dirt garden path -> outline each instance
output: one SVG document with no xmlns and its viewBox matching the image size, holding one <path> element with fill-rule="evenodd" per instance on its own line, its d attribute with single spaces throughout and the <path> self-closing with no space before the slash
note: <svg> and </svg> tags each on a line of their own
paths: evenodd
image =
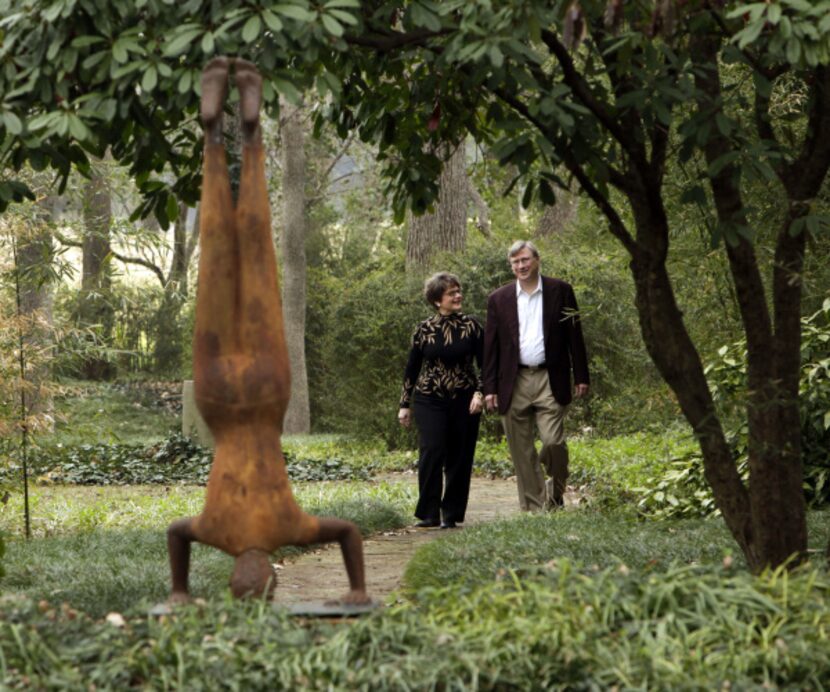
<svg viewBox="0 0 830 692">
<path fill-rule="evenodd" d="M 407 564 L 418 547 L 432 540 L 439 540 L 453 534 L 454 530 L 405 528 L 375 536 L 364 541 L 364 552 L 368 592 L 376 601 L 385 602 L 401 585 L 402 576 Z M 335 599 L 347 590 L 348 585 L 339 548 L 336 544 L 303 555 L 296 560 L 285 564 L 278 572 L 278 585 L 274 599 L 275 603 L 290 605 L 302 602 Z M 519 510 L 515 481 L 473 478 L 465 526 L 469 526 L 517 514 Z M 394 480 L 416 484 L 417 480 L 414 474 L 395 474 Z"/>
</svg>

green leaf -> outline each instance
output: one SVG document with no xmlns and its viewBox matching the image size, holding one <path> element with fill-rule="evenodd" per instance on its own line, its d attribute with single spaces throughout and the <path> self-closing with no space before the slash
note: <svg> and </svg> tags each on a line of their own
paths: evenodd
<svg viewBox="0 0 830 692">
<path fill-rule="evenodd" d="M 90 131 L 80 118 L 73 114 L 69 114 L 69 129 L 71 136 L 80 141 L 88 139 L 90 135 Z"/>
<path fill-rule="evenodd" d="M 707 171 L 708 177 L 715 177 L 727 166 L 733 164 L 740 156 L 740 151 L 731 151 L 722 155 L 710 164 Z"/>
<path fill-rule="evenodd" d="M 154 66 L 150 66 L 144 73 L 141 84 L 142 89 L 145 93 L 149 93 L 156 87 L 158 80 L 158 74 L 156 69 Z"/>
<path fill-rule="evenodd" d="M 59 41 L 53 41 L 49 46 L 47 50 L 46 57 L 49 62 L 53 61 L 63 46 Z"/>
<path fill-rule="evenodd" d="M 736 35 L 739 36 L 738 47 L 742 49 L 757 39 L 764 27 L 765 23 L 764 21 L 759 19 L 751 23 L 743 30 Z"/>
<path fill-rule="evenodd" d="M 50 24 L 54 23 L 64 8 L 63 3 L 56 2 L 51 6 L 42 12 L 42 17 Z"/>
<path fill-rule="evenodd" d="M 116 41 L 113 45 L 112 49 L 112 53 L 114 61 L 118 63 L 125 63 L 128 59 L 128 53 L 124 44 L 120 41 Z"/>
<path fill-rule="evenodd" d="M 131 73 L 141 68 L 145 61 L 134 61 L 120 67 L 116 68 L 114 62 L 112 67 L 116 69 L 111 69 L 111 76 L 114 80 L 118 80 Z"/>
<path fill-rule="evenodd" d="M 336 18 L 341 22 L 348 25 L 355 26 L 359 24 L 359 20 L 352 14 L 345 12 L 341 10 L 333 9 L 326 8 L 327 13 Z"/>
<path fill-rule="evenodd" d="M 212 54 L 214 50 L 215 46 L 215 41 L 214 36 L 212 32 L 208 31 L 203 37 L 201 44 L 201 48 L 203 53 L 208 54 Z"/>
<path fill-rule="evenodd" d="M 361 5 L 359 0 L 328 0 L 324 5 L 324 9 L 328 10 L 331 8 L 347 8 L 360 9 Z"/>
<path fill-rule="evenodd" d="M 701 185 L 695 185 L 690 188 L 685 189 L 681 195 L 680 200 L 682 204 L 691 204 L 706 205 L 707 200 L 705 191 Z"/>
<path fill-rule="evenodd" d="M 771 4 L 768 9 L 767 16 L 767 20 L 770 24 L 774 25 L 778 24 L 781 18 L 782 14 L 782 7 L 778 4 Z"/>
<path fill-rule="evenodd" d="M 53 125 L 61 113 L 53 111 L 54 112 L 45 113 L 37 116 L 28 122 L 28 129 L 31 131 L 37 131 Z"/>
<path fill-rule="evenodd" d="M 542 178 L 539 182 L 539 196 L 542 202 L 547 206 L 554 206 L 556 203 L 556 196 L 554 191 L 549 182 Z"/>
<path fill-rule="evenodd" d="M 727 138 L 731 133 L 733 128 L 733 121 L 721 112 L 717 112 L 715 116 L 716 125 L 719 131 Z"/>
<path fill-rule="evenodd" d="M 2 118 L 8 132 L 12 135 L 19 135 L 22 131 L 22 123 L 16 114 L 10 111 L 6 111 L 2 114 Z"/>
<path fill-rule="evenodd" d="M 195 38 L 203 33 L 203 28 L 194 28 L 177 34 L 171 41 L 164 46 L 163 53 L 165 56 L 172 57 L 178 55 L 188 48 Z"/>
<path fill-rule="evenodd" d="M 178 92 L 182 94 L 186 93 L 190 91 L 192 86 L 192 70 L 185 70 L 181 76 L 178 83 Z"/>
<path fill-rule="evenodd" d="M 801 52 L 801 46 L 799 41 L 794 37 L 789 38 L 786 45 L 786 55 L 788 62 L 794 65 L 798 63 Z"/>
<path fill-rule="evenodd" d="M 296 5 L 283 4 L 273 5 L 271 9 L 276 12 L 284 16 L 294 20 L 307 23 L 315 20 L 317 15 L 304 8 Z"/>
<path fill-rule="evenodd" d="M 80 36 L 72 40 L 71 46 L 75 48 L 84 48 L 101 43 L 105 42 L 105 38 L 98 36 Z"/>
<path fill-rule="evenodd" d="M 273 83 L 279 93 L 283 95 L 290 103 L 297 105 L 301 103 L 302 99 L 302 94 L 294 85 L 294 84 L 286 80 L 278 78 L 273 78 Z"/>
<path fill-rule="evenodd" d="M 524 192 L 521 200 L 521 204 L 524 209 L 528 208 L 532 200 L 534 189 L 534 181 L 531 180 L 527 185 Z"/>
<path fill-rule="evenodd" d="M 338 21 L 328 14 L 322 14 L 321 17 L 322 23 L 327 32 L 337 37 L 341 37 L 344 33 L 344 28 Z"/>
<path fill-rule="evenodd" d="M 59 136 L 64 137 L 69 133 L 70 127 L 70 114 L 65 112 L 64 113 L 59 113 L 54 127 L 55 131 Z"/>
<path fill-rule="evenodd" d="M 496 69 L 501 68 L 504 62 L 504 57 L 502 52 L 498 45 L 493 45 L 489 47 L 488 53 L 491 63 Z"/>
<path fill-rule="evenodd" d="M 242 30 L 242 38 L 245 43 L 250 43 L 256 40 L 260 35 L 262 28 L 262 21 L 259 15 L 253 15 L 245 23 Z"/>
<path fill-rule="evenodd" d="M 262 15 L 263 19 L 270 30 L 277 33 L 283 30 L 283 23 L 270 9 L 264 9 Z"/>
<path fill-rule="evenodd" d="M 168 220 L 176 220 L 178 213 L 178 205 L 177 200 L 175 196 L 171 194 L 172 195 L 168 195 L 166 203 L 166 213 Z"/>
</svg>

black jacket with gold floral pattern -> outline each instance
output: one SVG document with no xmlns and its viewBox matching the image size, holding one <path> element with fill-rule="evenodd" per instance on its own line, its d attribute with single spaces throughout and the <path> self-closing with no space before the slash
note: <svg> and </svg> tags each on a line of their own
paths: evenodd
<svg viewBox="0 0 830 692">
<path fill-rule="evenodd" d="M 454 313 L 447 316 L 436 314 L 422 322 L 416 329 L 412 339 L 412 346 L 405 372 L 400 408 L 410 408 L 413 391 L 426 396 L 444 399 L 451 399 L 462 393 L 481 391 L 482 383 L 473 366 L 474 359 L 480 373 L 483 360 L 483 329 L 478 320 L 462 313 Z"/>
</svg>

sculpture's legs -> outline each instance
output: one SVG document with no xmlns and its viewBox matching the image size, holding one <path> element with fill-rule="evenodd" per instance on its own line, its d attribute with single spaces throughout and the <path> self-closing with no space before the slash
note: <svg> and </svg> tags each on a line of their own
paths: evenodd
<svg viewBox="0 0 830 692">
<path fill-rule="evenodd" d="M 235 213 L 238 236 L 239 266 L 239 302 L 240 312 L 239 333 L 240 348 L 243 353 L 254 354 L 259 362 L 255 370 L 261 374 L 251 385 L 258 389 L 249 393 L 250 399 L 268 403 L 269 414 L 273 415 L 281 428 L 290 393 L 290 376 L 289 359 L 284 335 L 283 318 L 269 208 L 269 200 L 265 170 L 265 157 L 259 125 L 261 78 L 252 64 L 236 59 L 235 64 L 235 80 L 240 93 L 240 107 L 243 135 L 242 167 L 239 196 Z"/>
</svg>

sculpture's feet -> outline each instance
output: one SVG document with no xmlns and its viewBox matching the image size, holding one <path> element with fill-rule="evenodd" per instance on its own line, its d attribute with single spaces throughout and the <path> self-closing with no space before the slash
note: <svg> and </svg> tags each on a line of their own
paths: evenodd
<svg viewBox="0 0 830 692">
<path fill-rule="evenodd" d="M 229 59 L 225 57 L 218 57 L 211 60 L 203 70 L 201 81 L 201 104 L 200 115 L 208 140 L 214 143 L 222 143 L 222 118 L 224 103 L 226 99 L 228 86 Z"/>
<path fill-rule="evenodd" d="M 246 144 L 254 143 L 259 141 L 260 133 L 259 126 L 262 97 L 262 79 L 256 67 L 250 62 L 237 58 L 234 62 L 235 82 L 240 94 L 240 114 L 243 137 Z"/>
</svg>

